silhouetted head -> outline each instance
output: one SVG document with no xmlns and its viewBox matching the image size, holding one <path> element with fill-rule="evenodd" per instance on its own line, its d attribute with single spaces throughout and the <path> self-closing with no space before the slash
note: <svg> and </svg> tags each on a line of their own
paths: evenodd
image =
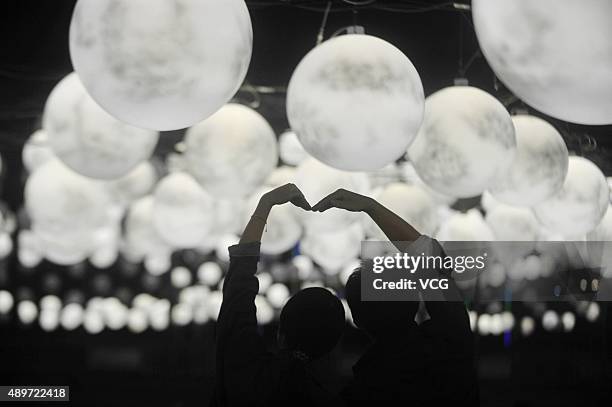
<svg viewBox="0 0 612 407">
<path fill-rule="evenodd" d="M 409 329 L 415 326 L 414 318 L 418 309 L 419 302 L 405 301 L 361 301 L 361 269 L 356 269 L 350 276 L 346 283 L 345 292 L 346 297 L 355 325 L 369 333 L 372 336 L 376 338 L 387 335 L 393 335 L 399 331 Z"/>
<path fill-rule="evenodd" d="M 344 308 L 338 298 L 326 289 L 317 287 L 303 289 L 290 298 L 283 308 L 280 315 L 279 336 L 281 346 L 292 351 L 298 351 L 306 355 L 311 360 L 316 359 L 331 351 L 339 340 L 344 330 L 345 322 Z"/>
</svg>

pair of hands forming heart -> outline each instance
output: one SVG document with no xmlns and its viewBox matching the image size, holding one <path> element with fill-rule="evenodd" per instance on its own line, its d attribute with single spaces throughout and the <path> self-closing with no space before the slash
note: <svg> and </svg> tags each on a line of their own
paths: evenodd
<svg viewBox="0 0 612 407">
<path fill-rule="evenodd" d="M 313 206 L 311 206 L 297 186 L 294 184 L 290 183 L 279 187 L 263 195 L 260 201 L 270 208 L 276 205 L 280 205 L 289 202 L 296 206 L 308 211 L 319 212 L 323 212 L 331 208 L 338 208 L 353 212 L 367 211 L 372 206 L 372 199 L 368 197 L 343 189 L 339 189 L 330 194 Z"/>
</svg>

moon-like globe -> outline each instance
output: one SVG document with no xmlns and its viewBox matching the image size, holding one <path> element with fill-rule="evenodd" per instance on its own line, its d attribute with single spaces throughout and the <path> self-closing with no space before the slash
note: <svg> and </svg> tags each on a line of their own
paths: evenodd
<svg viewBox="0 0 612 407">
<path fill-rule="evenodd" d="M 382 190 L 381 194 L 377 197 L 377 201 L 395 213 L 407 222 L 411 224 L 418 232 L 431 236 L 435 231 L 438 225 L 438 220 L 436 204 L 432 197 L 425 190 L 418 186 L 405 184 L 396 182 L 388 185 Z M 385 235 L 375 223 L 369 219 L 366 222 L 366 231 L 369 236 L 383 240 Z"/>
<path fill-rule="evenodd" d="M 312 157 L 302 163 L 297 169 L 294 182 L 302 192 L 309 203 L 313 206 L 322 199 L 339 188 L 343 188 L 361 194 L 369 194 L 369 182 L 366 174 L 343 171 L 328 166 Z M 361 219 L 361 214 L 334 208 L 321 213 L 315 213 L 296 209 L 299 219 L 307 230 L 313 232 L 328 232 L 345 228 Z"/>
<path fill-rule="evenodd" d="M 516 139 L 511 117 L 503 105 L 492 96 L 477 88 L 466 86 L 453 86 L 441 90 L 429 96 L 425 103 L 425 115 L 423 124 L 416 138 L 408 150 L 409 157 L 420 178 L 431 188 L 443 194 L 458 198 L 466 198 L 479 195 L 493 183 L 497 177 L 509 168 L 513 160 L 516 148 Z"/>
<path fill-rule="evenodd" d="M 309 256 L 318 264 L 322 267 L 327 274 L 336 274 L 348 263 L 358 256 L 361 250 L 361 243 L 365 237 L 363 227 L 359 224 L 354 224 L 346 228 L 323 233 L 311 232 L 307 232 L 300 244 L 300 248 L 303 253 Z"/>
<path fill-rule="evenodd" d="M 126 174 L 140 163 L 151 156 L 158 140 L 159 134 L 155 131 L 134 127 L 118 120 L 106 112 L 90 97 L 76 74 L 71 73 L 57 84 L 46 101 L 43 117 L 43 128 L 48 136 L 48 142 L 56 156 L 75 171 L 90 178 L 109 179 L 116 179 Z"/>
<path fill-rule="evenodd" d="M 489 189 L 492 195 L 499 201 L 512 205 L 532 206 L 550 197 L 561 188 L 566 177 L 568 164 L 568 150 L 560 133 L 551 125 L 543 120 L 533 116 L 525 115 L 517 115 L 512 118 L 516 132 L 517 142 L 517 151 L 512 165 Z"/>
<path fill-rule="evenodd" d="M 577 236 L 586 234 L 596 228 L 606 213 L 609 203 L 609 189 L 605 177 L 599 168 L 587 158 L 571 156 L 569 160 L 568 172 L 562 188 L 550 198 L 534 207 L 535 213 L 541 223 L 550 231 L 566 236 Z"/>
<path fill-rule="evenodd" d="M 570 122 L 595 125 L 612 123 L 612 32 L 610 17 L 612 13 L 612 3 L 608 0 L 588 0 L 584 1 L 566 0 L 473 0 L 472 13 L 477 37 L 484 55 L 497 76 L 520 98 L 535 108 L 551 116 Z"/>
<path fill-rule="evenodd" d="M 494 207 L 486 213 L 485 220 L 492 230 L 495 237 L 498 241 L 507 241 L 511 242 L 518 241 L 537 241 L 540 231 L 540 226 L 532 210 L 528 208 L 499 204 Z"/>
<path fill-rule="evenodd" d="M 167 253 L 171 250 L 168 244 L 162 239 L 154 226 L 154 200 L 153 196 L 149 195 L 132 202 L 126 215 L 123 252 L 130 260 L 141 261 L 147 256 L 154 253 Z"/>
<path fill-rule="evenodd" d="M 279 142 L 279 152 L 280 158 L 285 164 L 294 166 L 298 165 L 309 156 L 302 145 L 297 135 L 294 131 L 289 130 L 282 133 L 279 137 L 278 144 Z"/>
<path fill-rule="evenodd" d="M 481 213 L 478 210 L 472 209 L 465 213 L 458 213 L 454 214 L 441 224 L 436 234 L 436 238 L 441 241 L 491 241 L 495 240 L 493 232 L 484 219 Z"/>
<path fill-rule="evenodd" d="M 275 134 L 268 122 L 256 111 L 240 104 L 227 104 L 208 119 L 190 128 L 187 132 L 185 138 L 186 150 L 184 154 L 186 161 L 187 169 L 206 190 L 217 198 L 237 199 L 247 196 L 262 184 L 278 163 L 278 148 Z"/>
<path fill-rule="evenodd" d="M 109 181 L 106 186 L 113 200 L 122 207 L 126 207 L 133 201 L 150 193 L 157 182 L 157 173 L 153 165 L 149 160 L 141 163 L 124 176 L 118 179 Z"/>
<path fill-rule="evenodd" d="M 401 157 L 414 138 L 422 122 L 424 93 L 419 75 L 412 63 L 398 48 L 383 40 L 369 35 L 351 34 L 336 37 L 326 41 L 312 50 L 304 57 L 295 70 L 290 81 L 287 93 L 287 115 L 292 128 L 297 134 L 304 148 L 314 157 L 330 166 L 343 170 L 360 171 L 379 169 Z"/>
<path fill-rule="evenodd" d="M 213 224 L 213 199 L 191 176 L 185 173 L 176 172 L 165 177 L 159 182 L 154 192 L 154 212 L 153 219 L 154 225 L 161 237 L 172 246 L 176 248 L 193 248 L 203 241 Z"/>
<path fill-rule="evenodd" d="M 29 173 L 32 173 L 38 167 L 51 159 L 56 158 L 55 154 L 49 145 L 47 133 L 41 129 L 36 131 L 29 137 L 24 145 L 22 152 L 22 161 L 24 166 Z"/>
<path fill-rule="evenodd" d="M 107 111 L 121 120 L 136 126 L 158 130 L 174 130 L 188 127 L 210 116 L 235 94 L 245 77 L 250 61 L 252 49 L 252 27 L 247 7 L 243 0 L 79 0 L 76 5 L 70 27 L 70 52 L 73 65 L 92 97 Z"/>
</svg>

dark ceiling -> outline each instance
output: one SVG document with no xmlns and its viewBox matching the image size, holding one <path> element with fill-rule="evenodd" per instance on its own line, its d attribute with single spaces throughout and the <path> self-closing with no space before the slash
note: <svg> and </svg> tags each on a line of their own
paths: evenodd
<svg viewBox="0 0 612 407">
<path fill-rule="evenodd" d="M 449 84 L 467 68 L 465 75 L 471 84 L 494 94 L 511 109 L 520 108 L 521 104 L 498 82 L 479 52 L 469 11 L 459 10 L 451 3 L 439 0 L 433 1 L 333 0 L 325 29 L 325 38 L 344 26 L 356 24 L 364 26 L 367 33 L 383 38 L 400 48 L 412 61 L 419 71 L 427 95 Z M 0 152 L 13 172 L 20 168 L 20 148 L 26 138 L 38 124 L 46 96 L 57 81 L 72 70 L 68 50 L 68 30 L 74 0 L 2 0 L 0 15 Z M 265 85 L 280 88 L 280 93 L 256 95 L 261 99 L 260 111 L 279 132 L 287 127 L 282 89 L 287 85 L 293 69 L 304 55 L 315 45 L 328 1 L 292 0 L 247 0 L 253 21 L 254 41 L 253 57 L 247 78 L 248 83 L 257 86 Z M 612 175 L 612 126 L 583 126 L 571 124 L 548 118 L 563 134 L 570 150 L 593 159 L 608 175 Z M 169 150 L 179 136 L 179 132 L 166 136 L 158 149 L 160 153 Z M 253 95 L 242 91 L 237 97 L 248 101 Z M 349 4 L 365 2 L 370 4 L 360 6 Z"/>
</svg>

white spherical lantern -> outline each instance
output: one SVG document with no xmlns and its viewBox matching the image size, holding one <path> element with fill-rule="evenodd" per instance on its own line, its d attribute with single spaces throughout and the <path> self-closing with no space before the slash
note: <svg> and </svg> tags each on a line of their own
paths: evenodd
<svg viewBox="0 0 612 407">
<path fill-rule="evenodd" d="M 12 294 L 8 291 L 4 290 L 0 290 L 0 315 L 6 314 L 12 310 L 14 304 L 14 300 Z"/>
<path fill-rule="evenodd" d="M 589 160 L 581 157 L 570 157 L 567 176 L 561 189 L 549 199 L 535 206 L 534 211 L 540 222 L 548 229 L 553 232 L 568 236 L 582 235 L 591 231 L 600 223 L 606 213 L 609 203 L 609 190 L 605 177 L 599 168 Z"/>
<path fill-rule="evenodd" d="M 326 273 L 331 275 L 339 273 L 344 266 L 358 256 L 361 250 L 361 243 L 365 236 L 362 226 L 359 224 L 355 224 L 347 228 L 334 231 L 321 233 L 313 232 L 306 233 L 300 244 L 300 249 L 302 253 L 312 258 L 315 262 L 321 266 Z"/>
<path fill-rule="evenodd" d="M 567 121 L 584 124 L 612 124 L 612 64 L 612 31 L 609 20 L 612 15 L 612 3 L 607 0 L 574 1 L 570 0 L 513 0 L 475 0 L 472 5 L 474 24 L 480 46 L 488 62 L 498 77 L 520 98 L 537 109 L 551 116 Z"/>
<path fill-rule="evenodd" d="M 296 169 L 297 168 L 283 165 L 278 167 L 273 170 L 267 178 L 265 182 L 265 186 L 276 187 L 281 186 L 294 181 L 295 177 Z"/>
<path fill-rule="evenodd" d="M 36 130 L 28 139 L 24 145 L 22 152 L 22 161 L 27 171 L 31 173 L 38 167 L 51 159 L 55 158 L 55 154 L 49 145 L 47 133 L 43 130 Z"/>
<path fill-rule="evenodd" d="M 46 102 L 43 118 L 43 128 L 48 136 L 48 142 L 55 155 L 75 171 L 88 177 L 104 179 L 114 179 L 125 175 L 139 163 L 150 157 L 157 143 L 159 136 L 157 132 L 138 128 L 119 121 L 101 108 L 88 94 L 76 74 L 72 73 L 66 77 L 54 88 Z"/>
<path fill-rule="evenodd" d="M 533 116 L 523 115 L 517 115 L 512 118 L 517 138 L 517 152 L 511 167 L 488 189 L 497 200 L 512 205 L 521 205 L 532 206 L 550 197 L 560 189 L 566 177 L 568 164 L 568 151 L 562 136 L 554 127 L 543 120 Z"/>
<path fill-rule="evenodd" d="M 131 204 L 126 217 L 125 222 L 124 245 L 123 250 L 129 258 L 138 261 L 142 260 L 146 255 L 157 253 L 167 253 L 171 250 L 169 246 L 160 236 L 153 224 L 154 214 L 154 198 L 151 196 L 146 196 L 135 201 Z"/>
<path fill-rule="evenodd" d="M 309 157 L 309 155 L 302 145 L 297 135 L 294 131 L 288 130 L 281 134 L 278 141 L 279 145 L 279 151 L 280 159 L 286 164 L 296 166 L 300 164 L 304 160 Z"/>
<path fill-rule="evenodd" d="M 197 270 L 197 276 L 199 281 L 203 284 L 209 286 L 213 286 L 219 283 L 219 282 L 223 276 L 223 271 L 218 263 L 213 262 L 209 261 L 210 262 L 205 262 L 200 265 Z"/>
<path fill-rule="evenodd" d="M 184 155 L 188 170 L 206 190 L 217 198 L 237 198 L 246 196 L 263 183 L 278 163 L 278 148 L 275 134 L 268 122 L 258 113 L 249 107 L 238 104 L 227 104 L 209 118 L 195 125 L 188 130 L 185 137 L 186 151 Z"/>
<path fill-rule="evenodd" d="M 453 215 L 443 223 L 441 225 L 435 237 L 441 241 L 491 241 L 495 240 L 494 235 L 491 229 L 485 221 L 482 215 L 478 210 L 472 209 L 465 213 L 457 213 Z"/>
<path fill-rule="evenodd" d="M 532 242 L 537 240 L 540 232 L 540 226 L 532 210 L 527 208 L 510 206 L 510 205 L 499 204 L 487 212 L 485 218 L 494 235 L 497 240 L 510 242 L 519 241 L 530 241 Z"/>
<path fill-rule="evenodd" d="M 295 246 L 298 242 L 302 234 L 302 227 L 297 218 L 295 210 L 290 203 L 288 204 L 274 207 L 268 216 L 261 241 L 261 252 L 265 254 L 274 255 L 282 254 Z M 267 188 L 261 188 L 249 200 L 245 213 L 244 226 L 248 223 L 252 214 L 257 206 L 262 196 L 270 190 Z"/>
<path fill-rule="evenodd" d="M 196 247 L 204 238 L 210 229 L 213 222 L 212 199 L 190 175 L 177 172 L 169 175 L 160 181 L 154 192 L 154 224 L 161 237 L 172 246 L 178 248 L 187 248 Z"/>
<path fill-rule="evenodd" d="M 339 188 L 343 188 L 361 194 L 369 194 L 369 183 L 367 175 L 363 173 L 354 173 L 338 170 L 328 166 L 313 158 L 308 158 L 297 169 L 294 182 L 302 192 L 309 203 L 313 206 L 322 199 Z M 362 214 L 350 212 L 336 208 L 332 208 L 322 213 L 309 212 L 297 209 L 298 216 L 302 223 L 310 232 L 326 232 L 345 228 L 361 219 Z"/>
<path fill-rule="evenodd" d="M 438 224 L 438 219 L 436 205 L 431 196 L 423 189 L 417 186 L 400 183 L 392 183 L 387 186 L 377 198 L 378 202 L 392 211 L 414 227 L 418 232 L 431 236 L 435 231 Z M 369 236 L 380 239 L 386 239 L 383 231 L 372 221 L 368 217 L 367 226 L 367 231 Z"/>
<path fill-rule="evenodd" d="M 384 40 L 368 35 L 351 34 L 336 37 L 326 41 L 309 52 L 302 60 L 293 73 L 287 92 L 287 115 L 292 128 L 297 134 L 302 145 L 312 156 L 333 167 L 344 170 L 370 170 L 379 169 L 401 157 L 414 138 L 422 122 L 424 93 L 419 75 L 412 63 L 399 49 Z"/>
<path fill-rule="evenodd" d="M 612 205 L 608 205 L 606 213 L 597 227 L 587 234 L 587 240 L 592 241 L 612 242 Z"/>
<path fill-rule="evenodd" d="M 252 28 L 249 14 L 244 0 L 179 0 L 171 2 L 164 0 L 133 0 L 128 2 L 115 0 L 79 0 L 75 8 L 70 28 L 70 52 L 73 65 L 94 99 L 106 110 L 121 120 L 136 126 L 160 130 L 174 130 L 188 127 L 210 116 L 233 96 L 243 81 L 249 65 L 252 49 Z"/>
<path fill-rule="evenodd" d="M 109 181 L 107 187 L 112 200 L 121 206 L 125 207 L 135 200 L 149 194 L 157 181 L 157 173 L 154 167 L 150 162 L 146 161 L 141 163 L 124 176 L 118 179 Z"/>
<path fill-rule="evenodd" d="M 516 147 L 516 139 L 511 117 L 503 105 L 492 96 L 477 88 L 466 86 L 456 86 L 443 89 L 426 98 L 424 122 L 416 138 L 408 150 L 409 157 L 421 179 L 429 186 L 440 193 L 459 198 L 466 198 L 479 195 L 493 183 L 497 177 L 509 168 L 513 160 Z"/>
</svg>

